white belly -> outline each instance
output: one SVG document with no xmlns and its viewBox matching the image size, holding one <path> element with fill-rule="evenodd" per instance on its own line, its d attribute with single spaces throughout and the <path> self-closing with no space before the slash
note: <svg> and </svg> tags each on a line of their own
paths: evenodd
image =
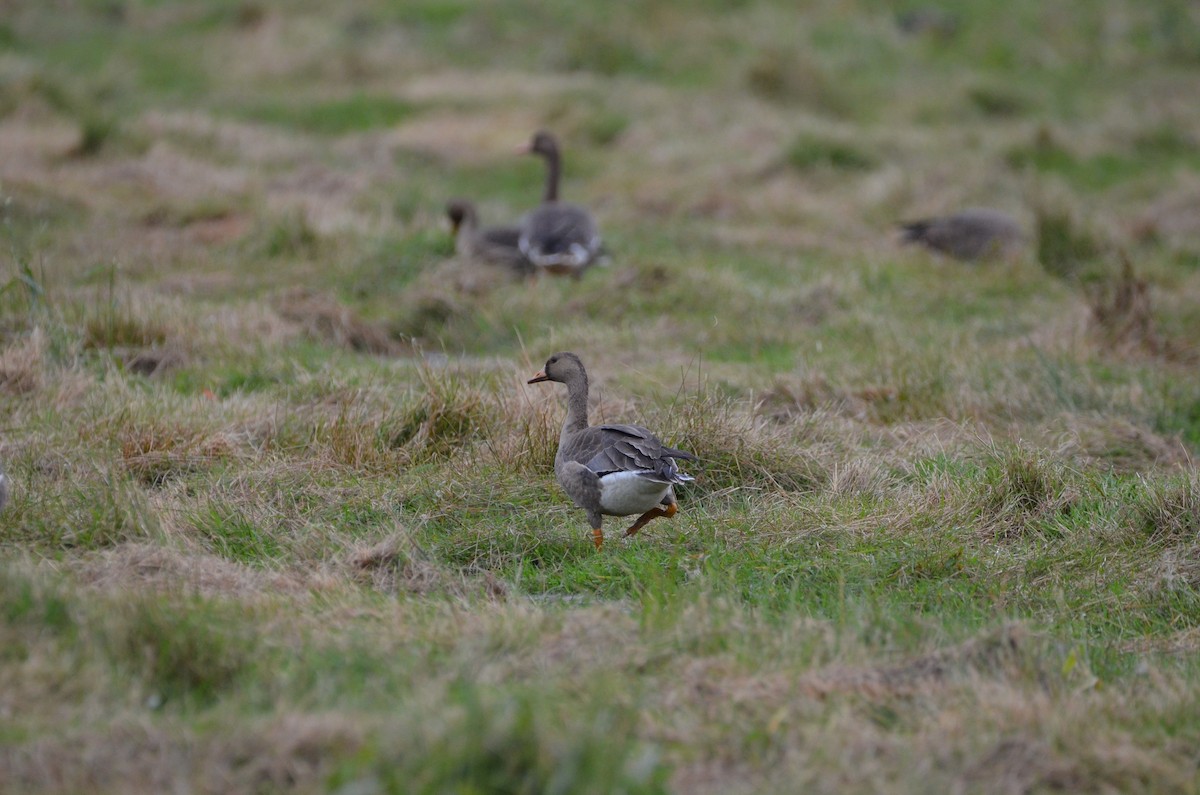
<svg viewBox="0 0 1200 795">
<path fill-rule="evenodd" d="M 624 516 L 644 513 L 658 505 L 671 489 L 670 484 L 649 480 L 634 472 L 622 472 L 605 475 L 600 480 L 600 507 L 603 514 L 615 516 Z"/>
</svg>

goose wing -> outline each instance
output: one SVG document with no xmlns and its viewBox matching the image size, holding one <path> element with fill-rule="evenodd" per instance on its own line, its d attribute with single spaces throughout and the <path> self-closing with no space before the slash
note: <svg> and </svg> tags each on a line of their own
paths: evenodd
<svg viewBox="0 0 1200 795">
<path fill-rule="evenodd" d="M 587 468 L 601 476 L 616 472 L 635 472 L 648 479 L 669 483 L 682 483 L 693 479 L 680 471 L 674 459 L 696 459 L 692 454 L 666 446 L 648 430 L 640 426 L 624 425 L 601 425 L 590 429 L 596 432 L 596 450 L 586 463 Z"/>
<path fill-rule="evenodd" d="M 523 219 L 519 241 L 520 251 L 537 265 L 573 264 L 577 267 L 587 264 L 601 248 L 601 241 L 595 221 L 587 211 L 575 205 L 553 202 L 542 204 Z"/>
</svg>

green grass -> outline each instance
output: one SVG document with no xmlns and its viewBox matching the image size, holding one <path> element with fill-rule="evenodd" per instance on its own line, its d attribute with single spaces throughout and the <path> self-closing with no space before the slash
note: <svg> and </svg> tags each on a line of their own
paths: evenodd
<svg viewBox="0 0 1200 795">
<path fill-rule="evenodd" d="M 228 791 L 237 792 L 1194 792 L 1200 687 L 1200 526 L 1197 230 L 1190 215 L 1198 110 L 1186 101 L 1200 21 L 1187 3 L 959 2 L 951 26 L 914 34 L 898 30 L 895 4 L 692 3 L 622 0 L 590 8 L 529 2 L 184 3 L 148 1 L 60 6 L 18 2 L 0 33 L 0 459 L 13 491 L 0 517 L 0 777 L 6 792 Z M 630 519 L 607 517 L 603 552 L 552 476 L 564 400 L 561 386 L 524 384 L 555 350 L 576 350 L 590 368 L 594 422 L 639 421 L 696 456 L 676 515 L 624 540 Z M 578 280 L 519 280 L 499 269 L 454 259 L 443 207 L 452 196 L 475 198 L 486 223 L 511 223 L 539 200 L 544 166 L 512 152 L 540 127 L 559 132 L 565 155 L 564 197 L 594 210 L 613 257 Z M 896 244 L 894 223 L 982 203 L 1017 213 L 1030 239 L 1013 261 L 963 265 Z"/>
<path fill-rule="evenodd" d="M 345 98 L 320 103 L 306 102 L 294 105 L 271 103 L 246 108 L 241 112 L 246 118 L 320 135 L 340 135 L 352 132 L 390 127 L 412 116 L 417 111 L 411 104 L 389 96 L 373 96 L 357 93 Z"/>
</svg>

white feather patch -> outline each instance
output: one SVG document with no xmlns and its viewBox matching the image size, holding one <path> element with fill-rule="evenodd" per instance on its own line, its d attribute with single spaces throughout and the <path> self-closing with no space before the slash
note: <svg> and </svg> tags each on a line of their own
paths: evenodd
<svg viewBox="0 0 1200 795">
<path fill-rule="evenodd" d="M 647 478 L 655 473 L 649 470 L 639 470 L 610 473 L 600 477 L 600 503 L 602 514 L 621 516 L 644 513 L 658 505 L 671 489 L 671 484 Z"/>
</svg>

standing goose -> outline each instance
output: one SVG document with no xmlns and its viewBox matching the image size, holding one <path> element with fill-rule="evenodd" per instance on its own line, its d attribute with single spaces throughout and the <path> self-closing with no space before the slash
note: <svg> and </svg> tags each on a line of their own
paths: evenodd
<svg viewBox="0 0 1200 795">
<path fill-rule="evenodd" d="M 909 222 L 901 224 L 905 242 L 918 242 L 933 250 L 939 251 L 957 259 L 971 261 L 975 260 L 1010 256 L 1018 251 L 1024 241 L 1024 235 L 1018 222 L 1012 216 L 997 210 L 986 208 L 970 208 L 951 215 Z"/>
<path fill-rule="evenodd" d="M 521 252 L 519 245 L 521 229 L 515 226 L 480 227 L 475 206 L 470 200 L 456 199 L 447 203 L 446 212 L 451 222 L 457 255 L 462 257 L 507 267 L 521 275 L 533 274 L 533 266 Z"/>
<path fill-rule="evenodd" d="M 539 269 L 555 275 L 569 274 L 576 278 L 603 252 L 598 226 L 588 211 L 578 205 L 557 201 L 561 167 L 561 159 L 556 139 L 548 132 L 537 132 L 527 147 L 520 149 L 522 153 L 535 154 L 547 161 L 546 185 L 542 204 L 522 218 L 518 246 L 523 255 Z"/>
<path fill-rule="evenodd" d="M 599 551 L 603 545 L 602 516 L 641 515 L 626 531 L 625 536 L 633 536 L 648 522 L 660 516 L 671 517 L 678 511 L 673 485 L 692 481 L 692 477 L 679 471 L 674 459 L 697 459 L 692 454 L 666 446 L 646 428 L 630 425 L 610 425 L 590 426 L 588 422 L 588 379 L 582 362 L 575 353 L 561 352 L 551 356 L 529 384 L 551 381 L 567 384 L 568 410 L 561 432 L 555 460 L 555 472 L 558 483 L 577 506 L 585 510 L 592 528 L 595 547 Z"/>
</svg>

